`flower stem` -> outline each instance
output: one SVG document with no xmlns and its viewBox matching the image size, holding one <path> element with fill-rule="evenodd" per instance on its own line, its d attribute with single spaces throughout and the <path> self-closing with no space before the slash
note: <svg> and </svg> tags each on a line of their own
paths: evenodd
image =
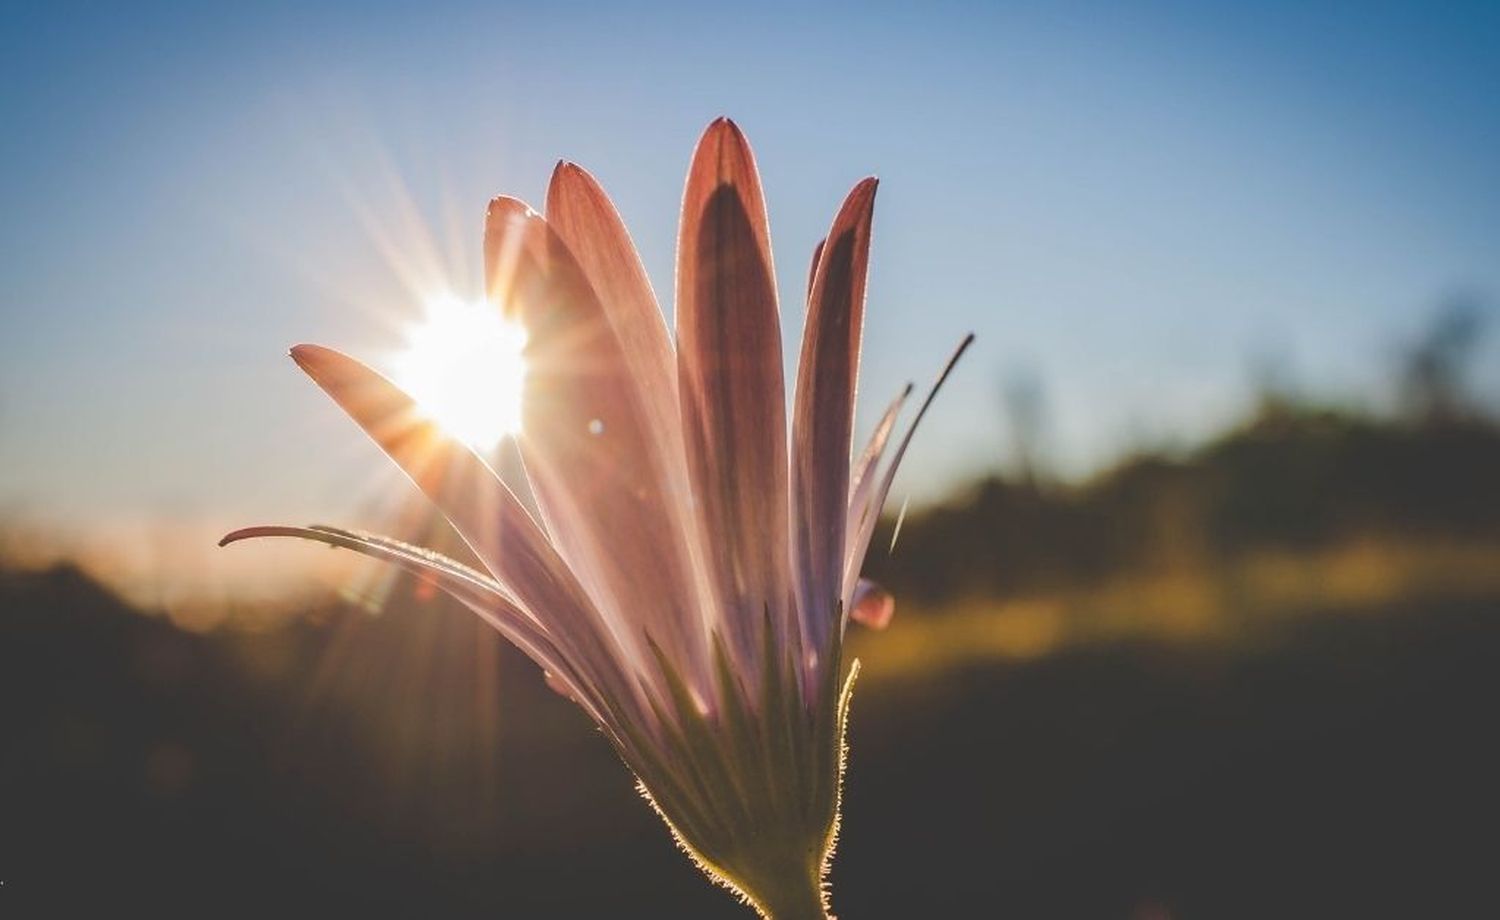
<svg viewBox="0 0 1500 920">
<path fill-rule="evenodd" d="M 756 893 L 761 906 L 770 920 L 831 920 L 825 909 L 821 887 L 816 878 L 801 876 L 801 872 L 777 879 L 781 883 L 764 886 Z"/>
</svg>

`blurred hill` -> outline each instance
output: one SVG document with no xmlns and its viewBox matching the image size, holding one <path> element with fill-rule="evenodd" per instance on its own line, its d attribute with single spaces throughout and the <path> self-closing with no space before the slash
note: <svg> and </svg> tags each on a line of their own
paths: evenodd
<svg viewBox="0 0 1500 920">
<path fill-rule="evenodd" d="M 1489 315 L 1483 299 L 1460 294 L 1439 305 L 1422 331 L 1399 348 L 1390 384 L 1395 403 L 1385 414 L 1326 405 L 1299 394 L 1276 359 L 1260 372 L 1257 408 L 1216 437 L 1184 451 L 1138 451 L 1079 483 L 1052 478 L 1045 460 L 1046 404 L 1040 379 L 1024 375 L 1004 386 L 1002 405 L 1015 439 L 1016 470 L 1009 478 L 994 473 L 943 503 L 884 527 L 864 568 L 905 599 L 930 606 L 965 599 L 1012 598 L 1101 586 L 1138 576 L 1232 579 L 1232 569 L 1246 562 L 1325 557 L 1352 546 L 1376 546 L 1388 558 L 1372 567 L 1432 567 L 1436 550 L 1451 549 L 1468 559 L 1438 575 L 1448 581 L 1500 563 L 1500 425 L 1473 383 L 1474 361 Z"/>
<path fill-rule="evenodd" d="M 1271 401 L 1251 419 L 1209 443 L 1180 456 L 1150 454 L 1131 457 L 1077 486 L 989 477 L 950 502 L 906 518 L 893 553 L 880 551 L 891 540 L 889 524 L 865 568 L 904 597 L 929 604 L 965 597 L 1006 597 L 1065 587 L 1095 585 L 1125 573 L 1218 569 L 1254 553 L 1306 554 L 1365 540 L 1412 547 L 1434 543 L 1500 546 L 1500 427 L 1481 417 L 1406 422 Z"/>
</svg>

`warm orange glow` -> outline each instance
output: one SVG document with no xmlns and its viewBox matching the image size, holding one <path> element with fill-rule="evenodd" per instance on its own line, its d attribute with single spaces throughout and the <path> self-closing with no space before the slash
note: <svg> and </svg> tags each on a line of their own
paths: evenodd
<svg viewBox="0 0 1500 920">
<path fill-rule="evenodd" d="M 523 355 L 527 337 L 524 327 L 505 318 L 494 304 L 466 302 L 450 296 L 428 300 L 423 320 L 407 328 L 406 345 L 394 362 L 395 382 L 414 398 L 427 416 L 448 432 L 482 450 L 492 450 L 504 436 L 520 432 L 521 403 L 526 371 Z"/>
</svg>

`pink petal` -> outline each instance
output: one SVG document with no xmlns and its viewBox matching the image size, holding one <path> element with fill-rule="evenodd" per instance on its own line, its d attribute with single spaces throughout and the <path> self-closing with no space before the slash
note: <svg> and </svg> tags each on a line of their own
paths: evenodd
<svg viewBox="0 0 1500 920">
<path fill-rule="evenodd" d="M 221 546 L 247 539 L 278 537 L 300 538 L 349 549 L 395 565 L 435 585 L 462 603 L 525 653 L 542 668 L 550 686 L 582 705 L 597 720 L 603 721 L 598 708 L 581 689 L 584 681 L 562 655 L 545 629 L 487 576 L 440 554 L 386 537 L 360 534 L 329 527 L 260 526 L 237 530 L 220 539 Z"/>
<path fill-rule="evenodd" d="M 681 427 L 677 394 L 676 363 L 668 328 L 625 224 L 599 184 L 584 168 L 564 161 L 555 168 L 547 193 L 546 220 L 576 259 L 603 308 L 619 340 L 633 377 L 643 392 L 653 436 L 674 448 L 665 454 L 682 468 Z"/>
<path fill-rule="evenodd" d="M 895 600 L 891 594 L 878 584 L 865 579 L 859 579 L 854 592 L 850 612 L 850 618 L 871 629 L 882 630 L 888 626 L 894 614 Z"/>
<path fill-rule="evenodd" d="M 872 433 L 867 445 L 855 464 L 851 474 L 849 508 L 847 520 L 847 533 L 856 537 L 847 540 L 845 560 L 844 583 L 842 596 L 847 603 L 851 599 L 861 560 L 855 556 L 858 535 L 867 514 L 871 514 L 870 503 L 876 483 L 875 471 L 883 454 L 900 411 L 913 389 L 912 384 L 907 384 L 899 395 L 888 406 Z M 860 546 L 860 556 L 864 552 Z M 878 508 L 873 513 L 878 514 Z"/>
<path fill-rule="evenodd" d="M 877 182 L 873 178 L 860 181 L 849 194 L 839 212 L 821 252 L 810 297 L 798 373 L 791 460 L 795 572 L 805 640 L 811 649 L 822 648 L 838 619 L 839 603 L 842 599 L 853 411 L 861 340 L 871 224 Z"/>
<path fill-rule="evenodd" d="M 765 205 L 753 155 L 743 135 L 732 122 L 721 118 L 707 128 L 694 153 L 686 184 L 678 239 L 676 319 L 680 399 L 689 470 L 700 519 L 709 575 L 717 595 L 721 619 L 731 650 L 743 663 L 757 656 L 759 627 L 768 608 L 784 637 L 793 634 L 788 548 L 785 410 L 778 306 Z"/>
<path fill-rule="evenodd" d="M 817 276 L 817 272 L 823 251 L 826 244 L 826 238 L 819 240 L 814 249 L 810 262 L 807 289 L 807 297 L 809 302 L 811 302 L 813 287 Z"/>
<path fill-rule="evenodd" d="M 620 650 L 609 634 L 601 616 L 572 573 L 513 494 L 471 449 L 449 437 L 420 415 L 411 398 L 377 372 L 339 352 L 312 344 L 293 347 L 292 356 L 303 370 L 342 407 L 438 507 L 502 586 L 546 625 L 564 651 L 622 704 L 638 698 L 620 666 Z"/>
<path fill-rule="evenodd" d="M 651 362 L 651 355 L 637 353 L 641 340 L 624 335 L 603 306 L 570 249 L 544 219 L 515 199 L 499 198 L 490 203 L 485 238 L 487 285 L 491 299 L 519 315 L 528 331 L 528 378 L 519 443 L 536 499 L 555 545 L 590 593 L 640 672 L 653 671 L 644 641 L 648 634 L 682 666 L 685 678 L 702 689 L 710 683 L 703 615 L 680 509 L 683 505 L 680 445 L 661 434 L 660 398 L 634 370 Z M 606 287 L 618 291 L 631 289 L 631 279 L 610 274 Z M 609 259 L 590 252 L 600 267 Z"/>
</svg>

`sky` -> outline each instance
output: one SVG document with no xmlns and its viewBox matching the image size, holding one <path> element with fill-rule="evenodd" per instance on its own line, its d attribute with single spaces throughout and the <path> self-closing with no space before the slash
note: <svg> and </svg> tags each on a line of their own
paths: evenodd
<svg viewBox="0 0 1500 920">
<path fill-rule="evenodd" d="M 767 192 L 789 355 L 799 335 L 807 259 L 847 189 L 867 173 L 881 176 L 861 386 L 861 428 L 906 379 L 927 380 L 966 331 L 979 339 L 925 425 L 894 495 L 929 499 L 1012 457 L 1001 397 L 1008 380 L 1037 380 L 1046 406 L 1045 450 L 1064 472 L 1082 476 L 1132 447 L 1191 442 L 1225 424 L 1251 402 L 1257 367 L 1272 363 L 1309 394 L 1377 407 L 1387 400 L 1396 355 L 1450 293 L 1500 294 L 1500 4 L 1176 3 L 626 4 L 347 3 L 11 5 L 0 51 L 0 515 L 84 528 L 147 518 L 177 520 L 208 542 L 234 524 L 281 520 L 375 525 L 357 510 L 388 478 L 381 456 L 286 359 L 289 344 L 314 340 L 380 362 L 435 288 L 477 294 L 481 219 L 490 196 L 511 193 L 538 204 L 558 157 L 586 165 L 615 197 L 669 311 L 675 227 L 686 163 L 699 132 L 718 114 L 733 116 L 754 144 Z M 1500 400 L 1500 348 L 1492 335 L 1479 361 L 1478 387 Z"/>
</svg>

